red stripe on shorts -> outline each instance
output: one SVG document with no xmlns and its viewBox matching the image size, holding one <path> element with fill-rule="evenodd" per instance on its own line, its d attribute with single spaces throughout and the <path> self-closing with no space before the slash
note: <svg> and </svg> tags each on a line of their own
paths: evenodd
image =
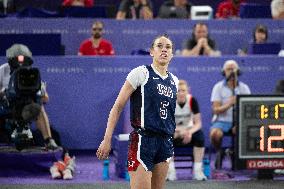
<svg viewBox="0 0 284 189">
<path fill-rule="evenodd" d="M 128 171 L 136 171 L 138 167 L 140 164 L 140 163 L 137 159 L 138 146 L 139 140 L 139 134 L 135 132 L 133 132 L 132 134 L 131 132 L 130 138 L 130 142 L 128 152 L 128 161 L 127 163 L 128 167 Z"/>
</svg>

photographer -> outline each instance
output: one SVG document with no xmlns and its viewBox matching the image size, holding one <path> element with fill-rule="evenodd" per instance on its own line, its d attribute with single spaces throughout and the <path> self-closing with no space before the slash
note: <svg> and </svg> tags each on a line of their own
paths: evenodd
<svg viewBox="0 0 284 189">
<path fill-rule="evenodd" d="M 45 104 L 48 100 L 48 95 L 44 86 L 36 93 L 38 97 L 31 105 L 22 107 L 16 104 L 22 104 L 17 102 L 19 98 L 13 97 L 19 95 L 14 88 L 15 78 L 18 79 L 17 83 L 21 83 L 21 77 L 17 78 L 16 72 L 22 68 L 26 68 L 31 67 L 32 62 L 32 54 L 28 47 L 24 45 L 20 44 L 13 44 L 6 52 L 6 56 L 9 62 L 0 66 L 0 118 L 5 119 L 12 115 L 12 118 L 17 120 L 20 116 L 21 121 L 25 119 L 31 121 L 32 115 L 35 116 L 36 124 L 37 128 L 40 130 L 43 137 L 45 141 L 45 145 L 47 149 L 54 149 L 59 148 L 55 142 L 52 138 L 50 128 L 49 121 L 43 105 L 44 102 Z M 30 140 L 33 138 L 32 134 L 29 128 L 26 127 L 22 129 L 22 134 L 26 134 Z M 15 129 L 10 137 L 15 138 L 17 135 L 17 129 Z M 19 110 L 19 107 L 24 108 Z M 15 93 L 15 95 L 12 94 Z"/>
</svg>

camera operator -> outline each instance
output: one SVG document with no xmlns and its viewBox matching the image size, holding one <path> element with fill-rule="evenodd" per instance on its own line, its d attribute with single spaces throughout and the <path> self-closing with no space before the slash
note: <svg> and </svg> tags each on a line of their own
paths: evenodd
<svg viewBox="0 0 284 189">
<path fill-rule="evenodd" d="M 6 119 L 7 115 L 11 114 L 12 110 L 7 99 L 7 94 L 9 94 L 9 91 L 13 82 L 10 81 L 15 74 L 16 70 L 21 67 L 29 66 L 33 63 L 32 58 L 32 54 L 28 47 L 24 45 L 20 44 L 14 44 L 6 51 L 6 55 L 8 62 L 0 66 L 0 118 Z M 40 101 L 36 107 L 36 109 L 26 111 L 32 115 L 26 115 L 27 116 L 36 115 L 36 126 L 40 131 L 45 141 L 45 145 L 47 149 L 55 150 L 54 149 L 58 148 L 58 147 L 51 135 L 49 120 L 45 111 L 43 104 L 48 101 L 48 95 L 44 86 L 38 91 L 39 95 Z M 27 135 L 29 138 L 33 138 L 32 134 L 29 128 L 23 128 L 22 133 Z M 16 128 L 12 133 L 11 138 L 15 138 L 17 134 Z M 21 115 L 25 120 L 25 116 L 23 113 Z M 23 111 L 25 113 L 25 108 L 24 106 Z M 16 111 L 18 111 L 17 108 L 16 106 Z M 33 105 L 37 103 L 32 103 Z"/>
</svg>

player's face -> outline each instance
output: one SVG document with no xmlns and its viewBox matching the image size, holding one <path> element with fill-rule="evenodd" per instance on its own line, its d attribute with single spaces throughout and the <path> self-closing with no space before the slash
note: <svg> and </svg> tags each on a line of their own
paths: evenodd
<svg viewBox="0 0 284 189">
<path fill-rule="evenodd" d="M 188 94 L 188 89 L 186 85 L 184 84 L 180 85 L 179 86 L 177 96 L 177 102 L 180 103 L 184 103 L 186 99 L 186 95 Z"/>
<path fill-rule="evenodd" d="M 153 56 L 154 62 L 158 63 L 159 64 L 164 65 L 169 64 L 169 63 L 173 56 L 173 46 L 172 41 L 165 37 L 161 37 L 156 39 L 154 45 L 151 49 L 150 52 L 151 52 L 151 56 Z"/>
</svg>

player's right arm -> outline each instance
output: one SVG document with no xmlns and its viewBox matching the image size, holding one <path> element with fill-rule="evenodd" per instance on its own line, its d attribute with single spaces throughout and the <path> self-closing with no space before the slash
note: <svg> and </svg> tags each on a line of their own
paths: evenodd
<svg viewBox="0 0 284 189">
<path fill-rule="evenodd" d="M 148 71 L 145 66 L 139 66 L 131 71 L 127 77 L 127 78 L 119 93 L 119 94 L 109 114 L 107 126 L 103 141 L 101 143 L 97 151 L 97 155 L 98 159 L 106 159 L 108 156 L 111 149 L 111 143 L 112 135 L 121 113 L 122 112 L 124 107 L 131 95 L 137 88 L 139 86 L 145 81 L 147 74 Z"/>
<path fill-rule="evenodd" d="M 106 159 L 108 156 L 111 149 L 111 143 L 112 135 L 121 113 L 122 112 L 125 105 L 131 95 L 134 91 L 134 90 L 130 83 L 126 80 L 120 91 L 120 92 L 111 110 L 109 115 L 108 120 L 107 126 L 103 141 L 101 143 L 97 152 L 97 155 L 98 159 Z"/>
</svg>

